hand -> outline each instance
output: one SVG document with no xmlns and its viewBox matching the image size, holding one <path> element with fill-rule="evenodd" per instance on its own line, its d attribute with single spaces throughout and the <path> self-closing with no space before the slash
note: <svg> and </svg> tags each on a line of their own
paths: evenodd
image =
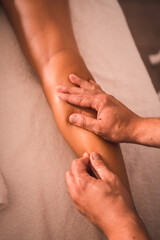
<svg viewBox="0 0 160 240">
<path fill-rule="evenodd" d="M 96 134 L 100 136 L 106 140 L 114 142 L 134 142 L 134 138 L 136 137 L 136 128 L 141 118 L 134 113 L 130 110 L 124 105 L 111 95 L 105 93 L 101 88 L 95 81 L 91 80 L 87 81 L 80 78 L 72 74 L 69 77 L 71 82 L 80 87 L 69 87 L 57 86 L 58 94 L 59 98 L 69 103 L 83 107 L 90 108 L 94 109 L 97 113 L 97 119 L 92 118 L 79 113 L 73 114 L 70 116 L 69 121 L 73 124 L 79 127 L 83 128 Z"/>
<path fill-rule="evenodd" d="M 72 162 L 71 170 L 67 171 L 65 176 L 68 189 L 68 191 L 78 211 L 86 217 L 91 222 L 96 225 L 111 239 L 121 239 L 125 240 L 134 239 L 149 239 L 142 223 L 138 216 L 137 216 L 131 196 L 127 191 L 117 176 L 105 166 L 99 154 L 93 152 L 89 157 L 89 154 L 85 153 L 82 158 L 76 159 Z M 89 163 L 99 176 L 99 180 L 89 175 Z M 139 237 L 137 238 L 131 238 L 133 237 Z"/>
</svg>

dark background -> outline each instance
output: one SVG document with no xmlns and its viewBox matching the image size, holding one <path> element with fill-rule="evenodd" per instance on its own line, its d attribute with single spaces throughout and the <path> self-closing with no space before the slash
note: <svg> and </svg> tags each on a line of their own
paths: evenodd
<svg viewBox="0 0 160 240">
<path fill-rule="evenodd" d="M 147 69 L 152 80 L 154 86 L 157 92 L 160 92 L 160 64 L 156 65 L 151 65 L 150 61 L 149 63 L 148 55 L 155 53 L 157 53 L 160 48 L 160 0 L 119 0 L 119 2 L 122 8 L 129 26 L 131 32 L 136 44 L 145 65 Z"/>
</svg>

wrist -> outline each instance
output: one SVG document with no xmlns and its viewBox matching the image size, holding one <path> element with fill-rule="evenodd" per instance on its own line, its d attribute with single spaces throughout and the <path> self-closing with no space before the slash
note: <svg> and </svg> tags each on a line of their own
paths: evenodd
<svg viewBox="0 0 160 240">
<path fill-rule="evenodd" d="M 144 123 L 145 119 L 138 116 L 136 116 L 131 123 L 131 125 L 129 133 L 128 132 L 129 138 L 128 136 L 129 141 L 127 142 L 136 143 L 140 143 L 142 141 L 142 137 L 144 137 L 145 130 L 144 129 Z"/>
<path fill-rule="evenodd" d="M 140 129 L 143 124 L 143 118 L 139 117 L 138 115 L 134 114 L 127 122 L 127 123 L 124 127 L 124 134 L 122 143 L 123 142 L 134 143 L 138 143 L 140 140 L 140 134 L 141 136 L 140 131 L 142 129 Z"/>
<path fill-rule="evenodd" d="M 115 223 L 112 223 L 110 228 L 107 227 L 107 225 L 102 229 L 108 238 L 110 240 L 118 240 L 116 239 L 123 240 L 130 240 L 135 239 L 148 240 L 150 239 L 147 231 L 143 223 L 136 213 L 132 213 L 126 216 L 123 216 L 123 218 L 119 218 Z"/>
<path fill-rule="evenodd" d="M 149 146 L 160 147 L 160 119 L 158 118 L 141 118 L 139 117 L 135 123 L 134 128 L 134 129 L 132 137 L 132 142 L 135 143 L 136 143 Z"/>
</svg>

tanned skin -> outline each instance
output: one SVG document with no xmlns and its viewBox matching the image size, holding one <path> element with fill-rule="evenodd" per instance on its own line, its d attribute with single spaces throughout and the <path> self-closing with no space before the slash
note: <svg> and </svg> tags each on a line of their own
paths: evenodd
<svg viewBox="0 0 160 240">
<path fill-rule="evenodd" d="M 100 155 L 98 163 L 100 163 L 100 168 L 91 162 L 89 163 L 99 180 L 92 177 L 91 183 L 93 179 L 98 181 L 98 186 L 101 186 L 99 190 L 99 199 L 103 192 L 105 184 L 101 174 L 101 167 L 106 166 L 108 170 L 118 179 L 120 185 L 116 185 L 120 191 L 118 186 L 122 186 L 124 193 L 122 195 L 127 196 L 131 205 L 131 209 L 128 213 L 131 225 L 124 224 L 123 237 L 118 239 L 123 239 L 127 232 L 132 232 L 130 236 L 135 237 L 135 232 L 132 233 L 133 229 L 143 234 L 137 236 L 145 235 L 141 221 L 138 217 L 131 196 L 128 180 L 124 163 L 119 145 L 107 142 L 95 134 L 71 124 L 69 120 L 69 116 L 74 113 L 82 113 L 95 119 L 98 113 L 92 109 L 79 107 L 63 101 L 58 96 L 57 85 L 62 85 L 68 87 L 75 86 L 68 78 L 71 73 L 77 75 L 87 82 L 93 78 L 82 58 L 79 52 L 73 33 L 70 16 L 68 1 L 64 0 L 1 0 L 2 4 L 13 27 L 24 54 L 38 76 L 42 84 L 45 96 L 52 110 L 55 119 L 60 131 L 67 142 L 79 158 L 86 152 L 89 154 L 93 152 L 98 152 Z M 76 178 L 85 180 L 88 178 L 83 178 L 88 172 L 88 167 L 84 168 L 89 162 L 89 155 L 73 163 L 72 169 L 74 173 L 79 173 L 80 175 L 76 174 Z M 104 216 L 99 211 L 99 218 L 101 215 L 101 223 L 95 222 L 108 236 L 109 233 L 106 219 L 108 213 Z M 109 239 L 117 239 L 117 230 L 114 235 L 114 228 L 119 226 L 113 226 Z M 92 200 L 98 192 L 94 192 L 96 188 L 94 188 L 93 184 L 89 191 L 93 189 L 90 200 Z M 97 201 L 94 209 L 100 209 L 101 201 Z M 125 214 L 120 210 L 122 217 L 126 221 Z M 69 189 L 69 178 L 66 176 L 68 189 Z M 108 196 L 115 195 L 113 190 Z M 120 218 L 115 213 L 114 215 L 115 219 Z M 79 197 L 79 204 L 82 205 L 81 200 Z M 114 180 L 111 184 L 114 189 Z M 85 216 L 88 213 L 83 212 Z M 108 185 L 109 180 L 106 180 Z M 139 226 L 136 228 L 132 226 Z M 116 179 L 111 177 L 112 180 Z M 80 166 L 80 171 L 78 170 Z M 130 237 L 129 239 L 134 239 Z"/>
</svg>

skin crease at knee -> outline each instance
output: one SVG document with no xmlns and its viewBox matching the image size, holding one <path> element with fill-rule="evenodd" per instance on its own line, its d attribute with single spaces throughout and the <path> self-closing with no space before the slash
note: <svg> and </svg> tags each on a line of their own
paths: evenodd
<svg viewBox="0 0 160 240">
<path fill-rule="evenodd" d="M 99 152 L 103 160 L 120 178 L 130 193 L 129 184 L 123 159 L 119 145 L 106 142 L 98 136 L 78 127 L 74 126 L 69 123 L 69 115 L 76 112 L 83 112 L 92 116 L 96 117 L 95 111 L 73 106 L 67 103 L 63 102 L 57 97 L 56 86 L 60 84 L 65 85 L 72 85 L 68 78 L 69 74 L 73 73 L 87 80 L 93 79 L 77 49 L 71 26 L 68 12 L 68 8 L 63 1 L 54 1 L 56 2 L 55 6 L 56 10 L 53 8 L 51 0 L 45 0 L 46 5 L 44 7 L 44 1 L 38 1 L 38 12 L 37 7 L 33 2 L 35 1 L 18 0 L 16 1 L 2 1 L 8 16 L 17 36 L 23 51 L 29 62 L 41 80 L 46 98 L 51 108 L 60 131 L 67 142 L 76 154 L 80 157 L 82 156 L 84 152 Z M 41 26 L 38 25 L 42 18 L 45 25 L 45 35 L 41 30 Z M 35 34 L 33 40 L 33 33 L 35 33 L 35 29 L 38 29 L 38 34 Z M 64 21 L 60 20 L 59 16 L 64 15 Z M 65 49 L 60 52 L 59 49 Z M 51 18 L 55 15 L 55 19 Z M 43 63 L 47 60 L 47 64 Z M 25 26 L 31 26 L 29 28 Z"/>
</svg>

